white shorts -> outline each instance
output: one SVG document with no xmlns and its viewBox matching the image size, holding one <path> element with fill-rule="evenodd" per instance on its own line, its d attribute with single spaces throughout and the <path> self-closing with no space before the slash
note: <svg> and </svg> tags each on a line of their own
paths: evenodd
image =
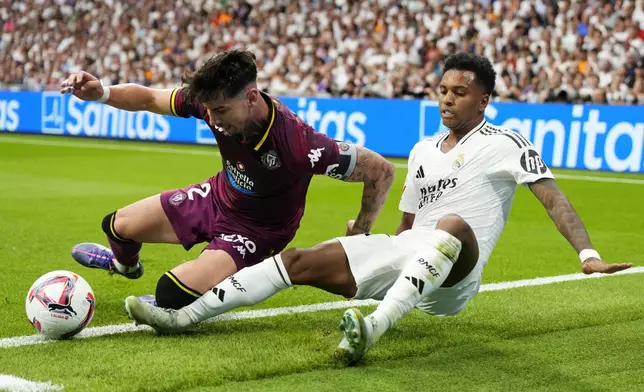
<svg viewBox="0 0 644 392">
<path fill-rule="evenodd" d="M 403 232 L 397 236 L 391 236 L 384 234 L 361 235 L 335 238 L 342 244 L 348 259 L 349 265 L 357 285 L 357 292 L 354 299 L 369 299 L 382 300 L 389 289 L 399 277 L 406 264 L 413 261 L 415 256 L 425 247 L 434 245 L 432 241 L 432 230 L 414 229 Z M 430 314 L 444 316 L 456 314 L 460 312 L 471 298 L 479 291 L 484 263 L 480 259 L 476 266 L 466 278 L 451 287 L 440 287 L 425 298 L 416 307 Z"/>
</svg>

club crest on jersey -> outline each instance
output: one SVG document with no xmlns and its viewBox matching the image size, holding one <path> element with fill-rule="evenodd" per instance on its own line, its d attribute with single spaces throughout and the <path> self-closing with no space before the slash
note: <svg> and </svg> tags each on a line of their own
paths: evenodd
<svg viewBox="0 0 644 392">
<path fill-rule="evenodd" d="M 177 206 L 181 204 L 187 197 L 186 193 L 182 191 L 177 191 L 171 196 L 169 200 L 170 202 L 173 206 Z"/>
<path fill-rule="evenodd" d="M 263 164 L 266 168 L 270 170 L 274 170 L 280 167 L 281 163 L 278 156 L 276 151 L 274 150 L 270 150 L 261 156 L 261 160 Z"/>
<path fill-rule="evenodd" d="M 454 161 L 452 166 L 453 170 L 458 170 L 463 167 L 463 166 L 465 163 L 464 153 L 460 153 L 462 154 L 459 154 L 456 160 Z"/>
</svg>

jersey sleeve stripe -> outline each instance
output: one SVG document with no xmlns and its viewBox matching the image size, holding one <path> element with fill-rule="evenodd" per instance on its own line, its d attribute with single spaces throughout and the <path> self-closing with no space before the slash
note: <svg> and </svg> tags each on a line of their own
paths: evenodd
<svg viewBox="0 0 644 392">
<path fill-rule="evenodd" d="M 514 141 L 514 142 L 520 149 L 523 148 L 522 144 L 514 137 L 507 133 L 503 133 L 503 135 L 508 137 L 512 140 Z"/>
<path fill-rule="evenodd" d="M 490 136 L 497 135 L 501 135 L 505 136 L 509 138 L 521 149 L 529 145 L 525 139 L 519 134 L 515 132 L 511 131 L 507 131 L 496 128 L 487 127 L 480 132 L 484 135 Z"/>
<path fill-rule="evenodd" d="M 518 136 L 520 140 L 522 140 L 524 142 L 525 146 L 529 146 L 530 144 L 530 142 L 521 134 L 517 132 L 515 132 L 516 136 Z"/>
<path fill-rule="evenodd" d="M 171 94 L 170 103 L 171 114 L 178 117 L 179 116 L 176 110 L 176 99 L 179 88 L 175 88 L 172 92 Z"/>
</svg>

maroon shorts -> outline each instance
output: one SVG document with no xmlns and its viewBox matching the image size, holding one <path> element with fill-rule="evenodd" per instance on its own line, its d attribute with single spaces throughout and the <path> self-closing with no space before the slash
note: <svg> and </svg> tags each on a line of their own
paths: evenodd
<svg viewBox="0 0 644 392">
<path fill-rule="evenodd" d="M 232 211 L 224 209 L 216 202 L 212 182 L 207 181 L 184 188 L 168 191 L 161 193 L 161 204 L 179 240 L 187 251 L 198 243 L 209 242 L 205 249 L 219 249 L 228 253 L 236 263 L 238 270 L 258 263 L 269 257 L 282 251 L 288 244 L 292 240 L 293 236 L 278 235 L 268 229 L 255 226 L 234 215 Z"/>
</svg>

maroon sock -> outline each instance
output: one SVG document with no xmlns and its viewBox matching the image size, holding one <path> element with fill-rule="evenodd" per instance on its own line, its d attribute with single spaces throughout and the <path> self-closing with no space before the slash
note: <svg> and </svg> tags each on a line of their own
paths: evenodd
<svg viewBox="0 0 644 392">
<path fill-rule="evenodd" d="M 142 244 L 134 241 L 127 241 L 117 240 L 113 239 L 108 236 L 108 241 L 111 249 L 117 261 L 121 264 L 127 266 L 132 266 L 136 265 L 139 260 L 139 253 L 142 247 Z"/>
<path fill-rule="evenodd" d="M 117 210 L 105 216 L 102 222 L 102 229 L 107 235 L 108 242 L 116 260 L 122 265 L 128 267 L 135 266 L 139 261 L 139 253 L 143 244 L 123 237 L 115 230 L 115 221 Z"/>
</svg>

